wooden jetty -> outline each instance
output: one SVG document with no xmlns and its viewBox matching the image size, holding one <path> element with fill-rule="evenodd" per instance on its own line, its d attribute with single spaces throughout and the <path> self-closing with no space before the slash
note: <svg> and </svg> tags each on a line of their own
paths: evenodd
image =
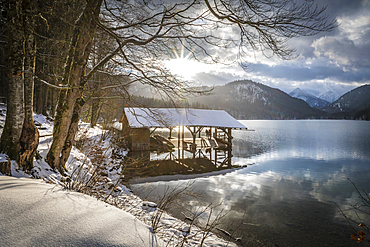
<svg viewBox="0 0 370 247">
<path fill-rule="evenodd" d="M 248 129 L 242 124 L 236 120 L 226 112 L 221 110 L 186 109 L 168 108 L 125 108 L 119 122 L 114 123 L 114 127 L 120 130 L 124 138 L 129 140 L 130 144 L 130 150 L 135 151 L 146 151 L 150 150 L 150 137 L 156 129 L 169 129 L 169 135 L 165 137 L 173 146 L 175 151 L 170 153 L 170 159 L 184 166 L 188 167 L 186 159 L 192 159 L 195 163 L 197 159 L 208 159 L 215 167 L 231 166 L 232 150 L 232 129 Z"/>
</svg>

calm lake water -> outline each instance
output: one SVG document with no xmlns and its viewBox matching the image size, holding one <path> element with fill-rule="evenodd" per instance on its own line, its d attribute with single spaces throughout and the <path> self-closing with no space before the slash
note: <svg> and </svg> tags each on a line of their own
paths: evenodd
<svg viewBox="0 0 370 247">
<path fill-rule="evenodd" d="M 370 122 L 341 120 L 246 120 L 241 122 L 253 131 L 233 131 L 233 164 L 248 166 L 225 174 L 191 179 L 132 184 L 132 189 L 142 197 L 155 201 L 157 194 L 161 194 L 167 188 L 172 188 L 181 184 L 192 183 L 194 190 L 201 193 L 200 198 L 183 200 L 181 204 L 189 210 L 195 211 L 211 203 L 215 205 L 222 204 L 213 211 L 215 215 L 222 209 L 229 211 L 223 222 L 222 228 L 241 238 L 240 246 L 359 246 L 349 237 L 353 232 L 338 211 L 336 204 L 344 208 L 359 201 L 354 188 L 347 178 L 351 179 L 359 188 L 370 192 Z M 175 216 L 181 219 L 183 210 L 176 206 L 169 211 Z"/>
</svg>

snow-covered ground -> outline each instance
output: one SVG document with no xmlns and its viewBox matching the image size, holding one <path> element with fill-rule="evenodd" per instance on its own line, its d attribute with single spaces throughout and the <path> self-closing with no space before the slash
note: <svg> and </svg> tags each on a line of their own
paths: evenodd
<svg viewBox="0 0 370 247">
<path fill-rule="evenodd" d="M 151 233 L 150 228 L 131 214 L 86 195 L 64 189 L 60 186 L 45 183 L 38 179 L 17 178 L 6 176 L 0 176 L 0 246 L 22 247 L 27 246 L 83 246 L 96 247 L 101 246 L 150 247 L 163 247 L 164 243 Z"/>
<path fill-rule="evenodd" d="M 208 233 L 193 225 L 175 218 L 158 208 L 155 203 L 144 201 L 130 191 L 131 190 L 122 184 L 123 173 L 121 163 L 127 152 L 116 147 L 112 142 L 113 138 L 110 132 L 103 130 L 99 126 L 91 128 L 89 124 L 81 122 L 79 126 L 79 132 L 77 136 L 77 143 L 81 151 L 74 146 L 66 165 L 67 173 L 72 179 L 67 179 L 58 172 L 50 167 L 44 160 L 52 141 L 52 133 L 53 123 L 49 121 L 42 115 L 34 115 L 35 121 L 39 125 L 40 139 L 38 149 L 41 158 L 34 161 L 34 167 L 30 174 L 28 174 L 19 169 L 15 161 L 11 161 L 11 172 L 13 177 L 22 177 L 42 179 L 47 183 L 54 184 L 58 184 L 64 187 L 81 191 L 105 201 L 133 215 L 138 219 L 148 225 L 156 234 L 160 238 L 166 243 L 166 246 L 184 246 L 193 247 L 202 245 L 205 246 L 236 246 L 235 244 L 224 240 L 212 233 Z M 97 173 L 99 176 L 99 181 L 95 183 L 93 188 L 84 186 L 85 183 Z M 2 112 L 0 115 L 1 133 L 5 118 L 5 109 L 3 105 L 0 108 Z M 0 154 L 0 161 L 9 159 L 4 154 Z"/>
</svg>

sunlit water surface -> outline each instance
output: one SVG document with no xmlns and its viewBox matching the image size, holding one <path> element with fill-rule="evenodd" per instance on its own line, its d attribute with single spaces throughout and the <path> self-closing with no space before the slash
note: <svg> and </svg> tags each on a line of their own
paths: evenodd
<svg viewBox="0 0 370 247">
<path fill-rule="evenodd" d="M 339 214 L 337 205 L 344 208 L 359 201 L 354 186 L 348 181 L 349 177 L 359 188 L 370 192 L 370 122 L 360 121 L 336 120 L 246 120 L 241 122 L 253 131 L 233 131 L 233 164 L 246 165 L 248 166 L 226 174 L 185 180 L 161 181 L 131 185 L 132 189 L 142 197 L 156 201 L 156 194 L 161 194 L 168 187 L 172 188 L 182 183 L 191 182 L 195 191 L 203 193 L 197 200 L 182 200 L 183 206 L 190 210 L 199 210 L 199 206 L 223 204 L 214 213 L 222 207 L 229 212 L 226 217 L 225 229 L 231 232 L 236 229 L 235 236 L 243 238 L 239 246 L 356 246 L 354 241 L 350 240 L 351 230 L 343 217 Z M 183 210 L 173 206 L 170 212 L 180 218 Z M 235 223 L 230 228 L 227 224 L 231 222 Z M 370 225 L 370 218 L 364 218 Z"/>
</svg>

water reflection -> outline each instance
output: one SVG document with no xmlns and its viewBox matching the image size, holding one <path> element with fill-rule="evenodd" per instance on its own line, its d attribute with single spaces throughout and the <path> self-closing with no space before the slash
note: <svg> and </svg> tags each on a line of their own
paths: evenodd
<svg viewBox="0 0 370 247">
<path fill-rule="evenodd" d="M 182 201 L 183 205 L 193 210 L 197 204 L 206 205 L 212 202 L 216 204 L 221 203 L 226 209 L 231 210 L 227 221 L 242 223 L 238 229 L 238 233 L 243 238 L 241 246 L 357 246 L 349 237 L 350 233 L 345 224 L 344 219 L 338 215 L 338 211 L 334 202 L 343 207 L 358 201 L 358 197 L 352 185 L 346 178 L 351 178 L 359 188 L 370 191 L 369 177 L 370 171 L 370 122 L 340 121 L 247 121 L 243 124 L 256 131 L 252 132 L 234 131 L 233 162 L 249 166 L 227 174 L 196 179 L 193 186 L 195 190 L 203 193 L 200 201 Z M 146 183 L 145 186 L 156 188 L 156 192 L 163 191 L 167 186 L 172 187 L 183 181 Z M 182 217 L 177 210 L 173 208 L 172 213 L 177 216 Z M 134 185 L 134 190 L 142 185 Z"/>
<path fill-rule="evenodd" d="M 303 158 L 330 160 L 348 158 L 355 159 L 370 160 L 370 142 L 368 141 L 370 137 L 370 123 L 365 121 L 321 120 L 278 120 L 274 121 L 262 120 L 245 120 L 241 123 L 256 131 L 233 131 L 234 140 L 233 141 L 233 154 L 236 160 L 240 162 L 240 158 L 247 158 L 262 154 L 266 155 L 258 157 L 259 161 L 266 159 L 269 160 L 282 157 Z"/>
</svg>

